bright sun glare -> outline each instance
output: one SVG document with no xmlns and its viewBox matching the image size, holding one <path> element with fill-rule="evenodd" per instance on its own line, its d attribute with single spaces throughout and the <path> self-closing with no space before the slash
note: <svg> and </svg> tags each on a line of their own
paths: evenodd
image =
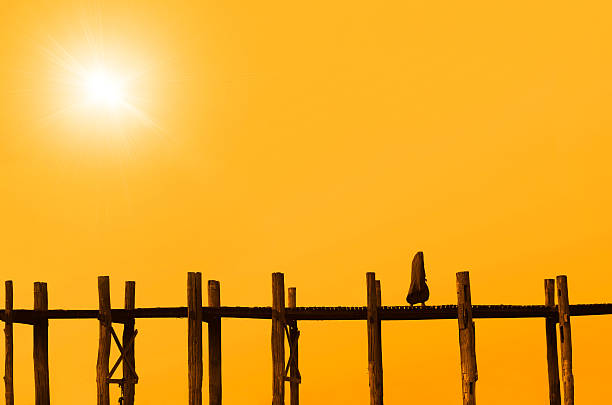
<svg viewBox="0 0 612 405">
<path fill-rule="evenodd" d="M 102 68 L 99 68 L 85 74 L 83 86 L 85 91 L 86 98 L 89 103 L 114 109 L 120 107 L 125 104 L 124 95 L 124 91 L 121 79 Z"/>
</svg>

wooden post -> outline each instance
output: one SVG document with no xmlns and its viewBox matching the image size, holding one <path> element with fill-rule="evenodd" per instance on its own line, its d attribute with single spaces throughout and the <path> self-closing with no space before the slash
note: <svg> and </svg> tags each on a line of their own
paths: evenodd
<svg viewBox="0 0 612 405">
<path fill-rule="evenodd" d="M 462 379 L 462 392 L 464 405 L 475 405 L 475 383 L 478 378 L 475 348 L 475 326 L 472 317 L 471 292 L 470 287 L 469 272 L 459 272 L 457 275 L 457 281 L 456 285 L 457 289 L 458 305 L 458 318 Z"/>
<path fill-rule="evenodd" d="M 376 349 L 378 362 L 377 360 L 376 364 L 377 368 L 376 373 L 377 379 L 377 385 L 380 391 L 380 397 L 383 398 L 383 383 L 382 360 L 382 330 L 380 316 L 378 316 L 377 327 L 376 329 L 378 334 Z M 381 307 L 382 300 L 381 295 L 381 285 L 380 280 L 375 280 L 376 298 L 376 303 L 377 307 Z M 382 398 L 381 403 L 382 405 Z"/>
<path fill-rule="evenodd" d="M 14 405 L 13 367 L 13 324 L 12 320 L 13 300 L 13 288 L 12 281 L 5 281 L 5 314 L 6 318 L 5 325 L 5 374 L 4 378 L 5 384 L 5 397 L 6 405 Z"/>
<path fill-rule="evenodd" d="M 109 276 L 98 276 L 98 282 L 99 304 L 99 344 L 97 362 L 97 405 L 109 405 L 110 400 L 109 395 L 109 383 L 108 379 L 109 373 L 109 363 L 111 344 L 111 324 L 112 322 L 111 313 Z"/>
<path fill-rule="evenodd" d="M 33 355 L 34 361 L 35 393 L 35 405 L 50 405 L 48 353 L 48 320 L 45 316 L 44 320 L 39 318 L 33 327 L 33 335 L 34 351 Z M 34 310 L 41 311 L 48 311 L 48 305 L 47 284 L 42 282 L 36 282 L 34 285 Z"/>
<path fill-rule="evenodd" d="M 123 405 L 134 405 L 136 375 L 134 375 L 130 368 L 125 365 L 125 362 L 129 362 L 135 368 L 135 341 L 130 344 L 135 328 L 135 320 L 131 312 L 124 325 L 122 339 L 122 343 L 125 353 L 123 372 L 124 386 Z M 129 311 L 134 310 L 135 306 L 135 281 L 126 281 L 125 286 L 125 309 Z"/>
<path fill-rule="evenodd" d="M 567 276 L 562 275 L 556 277 L 557 283 L 559 318 L 559 328 L 561 349 L 562 375 L 564 390 L 564 405 L 574 405 L 574 382 L 572 370 L 572 355 L 571 332 L 568 292 Z"/>
<path fill-rule="evenodd" d="M 290 365 L 290 405 L 299 405 L 299 380 L 300 378 L 298 370 L 298 344 L 299 332 L 297 326 L 297 321 L 293 320 L 290 324 L 289 328 L 291 349 L 291 353 L 292 361 Z M 292 287 L 288 289 L 288 308 L 296 308 L 296 287 Z"/>
<path fill-rule="evenodd" d="M 381 345 L 380 338 L 380 321 L 378 312 L 375 273 L 369 271 L 366 275 L 367 289 L 367 320 L 368 342 L 368 365 L 370 396 L 370 405 L 383 405 L 382 376 L 382 358 L 380 349 Z"/>
<path fill-rule="evenodd" d="M 209 360 L 209 405 L 221 405 L 222 401 L 222 384 L 221 361 L 221 317 L 212 317 L 208 322 L 208 338 Z M 208 280 L 208 306 L 215 308 L 220 307 L 220 281 Z"/>
<path fill-rule="evenodd" d="M 272 405 L 284 405 L 285 401 L 284 373 L 285 369 L 285 330 L 285 305 L 284 282 L 284 274 L 277 272 L 272 274 L 272 291 L 273 295 L 272 312 L 272 329 L 271 336 L 273 380 L 273 392 Z"/>
<path fill-rule="evenodd" d="M 202 292 L 201 273 L 189 272 L 187 289 L 188 297 L 188 368 L 189 390 L 189 405 L 202 405 L 202 387 L 203 371 L 202 348 Z"/>
<path fill-rule="evenodd" d="M 549 399 L 550 405 L 561 405 L 560 385 L 559 376 L 557 345 L 556 325 L 557 319 L 546 318 L 545 322 L 546 332 L 547 356 L 549 388 Z M 551 307 L 555 307 L 555 279 L 545 279 L 545 305 Z"/>
</svg>

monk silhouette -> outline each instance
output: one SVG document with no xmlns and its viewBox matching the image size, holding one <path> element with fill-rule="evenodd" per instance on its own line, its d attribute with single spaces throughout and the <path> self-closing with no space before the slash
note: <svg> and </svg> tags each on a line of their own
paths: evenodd
<svg viewBox="0 0 612 405">
<path fill-rule="evenodd" d="M 412 306 L 415 304 L 420 303 L 424 306 L 429 297 L 429 290 L 426 281 L 425 270 L 424 265 L 423 252 L 417 252 L 412 261 L 412 266 L 411 281 L 409 291 L 406 297 L 406 301 Z"/>
</svg>

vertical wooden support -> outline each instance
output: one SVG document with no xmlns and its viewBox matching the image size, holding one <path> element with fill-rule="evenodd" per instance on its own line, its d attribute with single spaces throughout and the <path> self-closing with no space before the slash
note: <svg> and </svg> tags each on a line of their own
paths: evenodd
<svg viewBox="0 0 612 405">
<path fill-rule="evenodd" d="M 557 344 L 556 325 L 557 319 L 547 317 L 545 321 L 546 333 L 547 355 L 548 370 L 549 390 L 549 401 L 550 405 L 561 405 L 560 385 L 558 361 Z M 545 305 L 554 308 L 555 306 L 555 279 L 545 279 Z"/>
<path fill-rule="evenodd" d="M 380 391 L 380 397 L 383 398 L 383 383 L 382 360 L 382 330 L 380 316 L 378 316 L 377 327 L 376 329 L 378 334 L 377 341 L 376 350 L 378 362 L 377 360 L 376 364 L 377 368 L 376 372 L 377 380 L 377 385 Z M 377 307 L 380 307 L 382 302 L 381 293 L 381 285 L 380 280 L 375 280 L 376 298 L 376 303 Z M 382 398 L 381 403 L 382 405 Z"/>
<path fill-rule="evenodd" d="M 272 310 L 272 328 L 271 337 L 273 380 L 273 392 L 272 405 L 284 405 L 285 401 L 284 373 L 285 369 L 285 329 L 285 303 L 284 274 L 277 272 L 272 274 L 272 291 L 273 295 Z"/>
<path fill-rule="evenodd" d="M 33 335 L 34 351 L 33 355 L 34 361 L 35 393 L 35 405 L 50 405 L 49 377 L 48 354 L 48 320 L 45 315 L 44 319 L 38 319 L 33 328 Z M 48 306 L 47 283 L 37 282 L 34 285 L 34 310 L 39 311 L 48 311 Z"/>
<path fill-rule="evenodd" d="M 475 348 L 475 325 L 472 319 L 472 310 L 469 272 L 459 272 L 457 275 L 457 281 L 456 285 L 457 289 L 458 305 L 458 315 L 459 337 L 461 361 L 462 379 L 462 392 L 464 405 L 475 405 L 475 384 L 478 378 Z"/>
<path fill-rule="evenodd" d="M 570 316 L 567 281 L 567 276 L 562 275 L 556 277 L 557 285 L 559 316 L 559 327 L 561 350 L 562 372 L 562 376 L 564 391 L 564 405 L 574 405 L 574 382 L 572 368 L 572 354 L 571 333 Z"/>
<path fill-rule="evenodd" d="M 300 378 L 298 370 L 298 344 L 299 332 L 297 326 L 297 321 L 294 320 L 290 322 L 289 332 L 290 334 L 291 355 L 292 361 L 290 365 L 290 405 L 299 405 L 299 380 Z M 292 287 L 288 289 L 288 308 L 296 308 L 296 287 Z"/>
<path fill-rule="evenodd" d="M 5 374 L 4 378 L 5 384 L 5 399 L 6 405 L 14 405 L 13 367 L 13 324 L 12 320 L 13 300 L 13 288 L 12 281 L 5 281 L 5 314 L 6 318 L 5 323 Z"/>
<path fill-rule="evenodd" d="M 188 279 L 187 293 L 188 297 L 188 368 L 189 390 L 189 405 L 202 405 L 202 389 L 203 371 L 202 348 L 202 292 L 201 273 L 197 272 L 188 272 Z"/>
<path fill-rule="evenodd" d="M 112 322 L 111 313 L 109 276 L 98 276 L 98 282 L 99 304 L 99 344 L 97 362 L 97 405 L 109 405 L 110 400 L 109 389 L 109 363 L 111 344 L 111 324 Z"/>
<path fill-rule="evenodd" d="M 222 401 L 222 384 L 221 361 L 221 318 L 217 316 L 209 318 L 208 326 L 209 372 L 209 405 L 221 405 Z M 220 281 L 208 280 L 208 306 L 215 308 L 220 307 Z"/>
<path fill-rule="evenodd" d="M 381 335 L 380 330 L 380 322 L 377 301 L 375 273 L 369 271 L 366 275 L 367 289 L 367 320 L 368 342 L 368 367 L 370 395 L 370 405 L 383 405 L 382 376 L 382 367 L 381 344 L 380 339 Z"/>
<path fill-rule="evenodd" d="M 122 339 L 122 343 L 125 353 L 123 372 L 124 387 L 123 396 L 123 405 L 134 405 L 135 391 L 135 381 L 136 377 L 133 373 L 130 368 L 125 365 L 126 361 L 133 365 L 135 370 L 135 342 L 130 343 L 134 334 L 135 324 L 135 320 L 131 311 L 135 308 L 135 281 L 126 281 L 125 286 L 125 301 L 124 306 L 129 315 L 124 325 Z"/>
</svg>

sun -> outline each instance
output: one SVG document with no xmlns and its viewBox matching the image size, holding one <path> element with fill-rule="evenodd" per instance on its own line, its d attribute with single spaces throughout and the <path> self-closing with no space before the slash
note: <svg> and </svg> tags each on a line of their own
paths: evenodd
<svg viewBox="0 0 612 405">
<path fill-rule="evenodd" d="M 85 99 L 88 104 L 112 109 L 116 109 L 125 105 L 125 97 L 123 80 L 116 75 L 111 73 L 107 69 L 99 67 L 90 71 L 85 72 L 82 85 Z"/>
</svg>

